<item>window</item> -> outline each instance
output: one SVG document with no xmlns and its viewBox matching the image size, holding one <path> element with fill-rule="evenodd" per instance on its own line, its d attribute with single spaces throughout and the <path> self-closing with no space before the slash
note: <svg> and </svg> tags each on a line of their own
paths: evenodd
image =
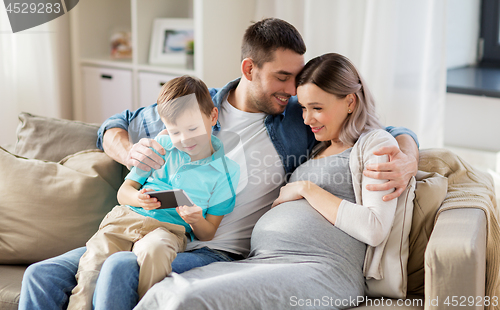
<svg viewBox="0 0 500 310">
<path fill-rule="evenodd" d="M 482 50 L 482 55 L 480 63 L 481 66 L 490 67 L 500 67 L 500 0 L 482 0 L 481 15 L 481 37 L 483 41 Z"/>
</svg>

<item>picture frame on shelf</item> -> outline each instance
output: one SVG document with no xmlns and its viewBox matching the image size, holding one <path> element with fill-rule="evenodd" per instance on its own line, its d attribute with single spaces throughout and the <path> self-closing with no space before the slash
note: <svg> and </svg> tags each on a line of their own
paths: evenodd
<svg viewBox="0 0 500 310">
<path fill-rule="evenodd" d="M 187 54 L 191 52 L 190 47 L 194 41 L 194 23 L 193 19 L 187 18 L 162 18 L 158 19 L 154 19 L 150 45 L 149 63 L 155 65 L 168 65 L 186 68 L 188 58 Z"/>
</svg>

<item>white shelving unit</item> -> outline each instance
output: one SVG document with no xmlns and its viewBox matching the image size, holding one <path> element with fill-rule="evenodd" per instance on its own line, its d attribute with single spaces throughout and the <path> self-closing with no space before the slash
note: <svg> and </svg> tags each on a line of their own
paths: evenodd
<svg viewBox="0 0 500 310">
<path fill-rule="evenodd" d="M 153 98 L 158 94 L 150 95 L 143 92 L 158 89 L 157 85 L 148 85 L 149 76 L 156 76 L 161 82 L 161 76 L 165 75 L 165 82 L 172 77 L 186 74 L 198 76 L 210 87 L 221 87 L 234 78 L 240 76 L 240 46 L 244 31 L 254 18 L 255 0 L 86 0 L 80 2 L 71 12 L 71 32 L 73 84 L 74 118 L 83 121 L 103 121 L 104 119 L 91 115 L 92 111 L 86 105 L 85 98 L 98 98 L 94 91 L 108 91 L 105 87 L 95 88 L 96 83 L 86 83 L 83 77 L 83 67 L 129 70 L 131 74 L 131 82 L 122 84 L 123 91 L 129 93 L 131 84 L 132 104 L 133 109 L 146 105 L 143 98 Z M 155 18 L 193 18 L 195 37 L 195 66 L 192 71 L 181 67 L 154 65 L 148 63 L 152 26 Z M 132 33 L 133 57 L 127 60 L 118 60 L 110 58 L 110 36 L 115 30 L 126 30 Z M 99 102 L 95 105 L 112 105 L 116 113 L 128 108 L 118 102 Z M 114 92 L 99 98 L 114 98 Z M 111 91 L 118 92 L 116 84 Z"/>
</svg>

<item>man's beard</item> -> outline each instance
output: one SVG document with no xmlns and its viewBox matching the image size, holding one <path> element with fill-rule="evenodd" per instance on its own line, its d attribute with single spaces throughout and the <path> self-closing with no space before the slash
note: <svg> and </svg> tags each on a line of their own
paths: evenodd
<svg viewBox="0 0 500 310">
<path fill-rule="evenodd" d="M 277 105 L 277 104 L 272 102 L 272 98 L 266 97 L 265 95 L 258 97 L 253 94 L 249 97 L 251 98 L 251 102 L 249 103 L 252 107 L 254 109 L 259 111 L 260 112 L 271 115 L 278 115 L 284 112 L 286 106 L 281 105 Z M 274 98 L 274 94 L 270 96 Z"/>
</svg>

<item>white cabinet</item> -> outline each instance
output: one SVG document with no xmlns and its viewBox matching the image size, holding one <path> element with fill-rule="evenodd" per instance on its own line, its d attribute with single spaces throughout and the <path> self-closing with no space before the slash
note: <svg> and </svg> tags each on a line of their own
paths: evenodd
<svg viewBox="0 0 500 310">
<path fill-rule="evenodd" d="M 82 67 L 83 77 L 84 107 L 85 121 L 93 123 L 101 123 L 110 116 L 123 111 L 125 109 L 133 109 L 132 98 L 132 74 L 131 70 L 125 70 L 97 67 Z"/>
<path fill-rule="evenodd" d="M 163 85 L 170 80 L 178 76 L 174 75 L 158 74 L 146 72 L 139 72 L 139 102 L 141 107 L 143 107 L 156 103 L 160 91 Z"/>
<path fill-rule="evenodd" d="M 241 75 L 240 70 L 240 45 L 245 30 L 254 18 L 256 0 L 87 0 L 79 2 L 77 6 L 69 12 L 71 20 L 71 33 L 73 84 L 74 119 L 91 121 L 89 112 L 96 109 L 95 104 L 83 99 L 86 92 L 93 94 L 90 84 L 84 87 L 84 66 L 128 70 L 131 75 L 130 98 L 133 110 L 156 100 L 157 92 L 153 95 L 148 92 L 156 92 L 153 86 L 144 88 L 146 77 L 149 73 L 168 76 L 191 75 L 199 77 L 210 87 L 221 87 L 231 80 Z M 192 18 L 194 22 L 194 58 L 195 68 L 190 70 L 179 66 L 151 65 L 148 61 L 153 21 L 157 18 Z M 110 58 L 110 38 L 115 30 L 129 30 L 132 35 L 132 59 L 118 60 Z M 128 108 L 129 101 L 121 101 L 120 106 L 115 106 L 121 111 Z M 99 111 L 108 112 L 105 107 L 100 107 Z"/>
</svg>

